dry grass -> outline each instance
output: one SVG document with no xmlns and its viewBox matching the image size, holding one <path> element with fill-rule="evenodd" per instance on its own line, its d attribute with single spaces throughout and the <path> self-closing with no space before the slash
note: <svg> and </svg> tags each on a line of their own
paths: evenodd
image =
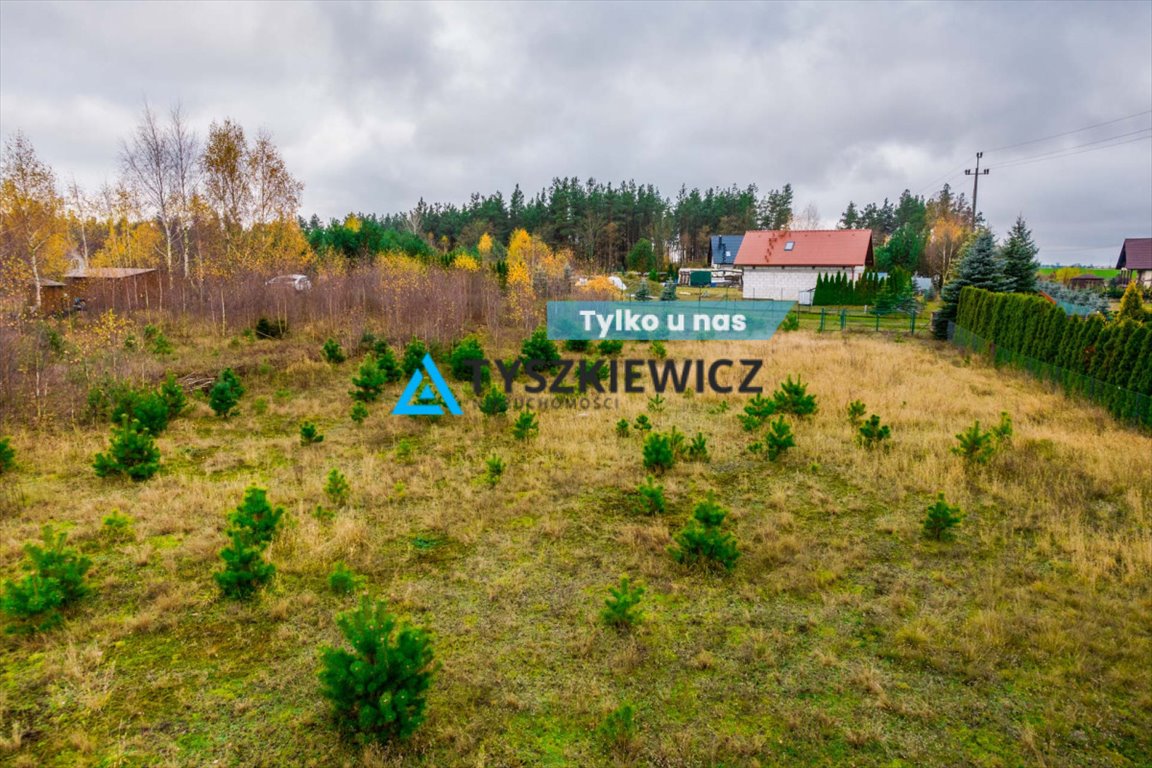
<svg viewBox="0 0 1152 768">
<path fill-rule="evenodd" d="M 657 427 L 708 435 L 712 462 L 679 465 L 663 478 L 670 513 L 650 519 L 628 511 L 641 469 L 639 439 L 615 437 L 613 423 L 645 411 L 646 396 L 620 396 L 620 410 L 543 412 L 539 437 L 525 446 L 511 439 L 506 421 L 482 418 L 467 395 L 466 416 L 435 421 L 387 416 L 397 388 L 360 428 L 347 418 L 351 365 L 322 365 L 314 339 L 187 348 L 197 367 L 244 361 L 249 391 L 236 418 L 220 422 L 200 401 L 159 440 L 167 469 L 142 486 L 97 480 L 87 464 L 105 440 L 105 428 L 16 429 L 19 500 L 0 522 L 0 573 L 16 574 L 21 546 L 46 522 L 63 523 L 92 559 L 94 591 L 52 635 L 1 641 L 0 756 L 30 764 L 611 765 L 620 759 L 594 733 L 604 714 L 625 701 L 635 704 L 642 732 L 626 758 L 638 764 L 1137 765 L 1150 751 L 1152 576 L 1152 438 L 1118 426 L 1099 408 L 1069 401 L 1020 375 L 995 371 L 931 343 L 796 332 L 763 344 L 669 343 L 672 358 L 762 358 L 764 385 L 799 373 L 820 400 L 820 413 L 795 425 L 797 445 L 779 465 L 751 458 L 736 418 L 744 399 L 717 395 L 667 396 Z M 338 641 L 331 615 L 354 601 L 330 594 L 325 579 L 338 559 L 368 578 L 368 590 L 432 633 L 441 663 L 425 726 L 409 744 L 365 751 L 335 734 L 316 688 L 317 646 Z M 252 605 L 222 601 L 211 579 L 225 514 L 254 482 L 287 508 L 287 525 L 268 552 L 279 573 L 273 589 Z M 731 577 L 682 570 L 666 553 L 672 537 L 710 489 L 729 509 L 743 557 Z M 970 473 L 949 450 L 954 434 L 975 420 L 992 423 L 1005 410 L 1016 422 L 1012 448 L 986 468 Z M 607 589 L 624 572 L 646 583 L 645 621 L 629 636 L 604 630 L 595 623 Z M 894 427 L 890 450 L 871 453 L 857 447 L 842 408 L 855 398 Z M 934 544 L 919 537 L 924 508 L 939 490 L 966 513 L 954 544 Z M 330 468 L 339 466 L 353 486 L 352 503 L 328 522 L 314 516 Z M 112 543 L 100 535 L 101 519 L 114 508 L 135 519 L 136 541 Z M 507 462 L 505 477 L 492 489 L 481 481 L 485 458 L 495 452 Z M 320 446 L 300 447 L 296 432 L 303 419 L 315 420 L 327 439 Z"/>
</svg>

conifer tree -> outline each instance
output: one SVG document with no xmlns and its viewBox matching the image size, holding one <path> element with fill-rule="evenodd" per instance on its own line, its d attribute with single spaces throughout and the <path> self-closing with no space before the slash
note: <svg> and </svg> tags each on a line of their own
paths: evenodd
<svg viewBox="0 0 1152 768">
<path fill-rule="evenodd" d="M 943 304 L 937 318 L 937 324 L 934 331 L 937 338 L 945 338 L 947 334 L 947 323 L 956 319 L 960 293 L 965 286 L 972 286 L 994 292 L 1004 291 L 1007 284 L 1003 271 L 1002 261 L 997 256 L 995 242 L 991 232 L 984 229 L 971 242 L 958 268 L 956 277 L 941 290 Z"/>
<path fill-rule="evenodd" d="M 1036 274 L 1039 264 L 1036 258 L 1038 250 L 1022 216 L 1018 216 L 1014 225 L 1010 230 L 1001 252 L 1004 265 L 1004 273 L 1006 280 L 1006 290 L 1018 293 L 1034 293 L 1037 287 Z"/>
<path fill-rule="evenodd" d="M 1117 317 L 1117 321 L 1131 320 L 1139 323 L 1144 321 L 1144 310 L 1140 287 L 1137 281 L 1131 279 L 1125 290 L 1121 300 Z"/>
</svg>

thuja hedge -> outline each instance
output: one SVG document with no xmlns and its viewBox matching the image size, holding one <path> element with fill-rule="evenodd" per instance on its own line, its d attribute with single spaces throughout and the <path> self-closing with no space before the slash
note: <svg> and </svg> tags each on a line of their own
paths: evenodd
<svg viewBox="0 0 1152 768">
<path fill-rule="evenodd" d="M 829 275 L 821 274 L 818 278 L 812 301 L 813 305 L 872 305 L 884 288 L 887 281 L 874 272 L 868 270 L 859 278 L 853 281 L 844 273 Z"/>
<path fill-rule="evenodd" d="M 1062 382 L 1067 388 L 1085 393 L 1106 406 L 1116 414 L 1152 425 L 1152 327 L 1131 321 L 1108 322 L 1098 315 L 1086 317 L 1068 315 L 1058 306 L 1039 296 L 1007 293 L 996 293 L 966 286 L 961 292 L 956 322 L 959 328 L 990 346 L 998 361 L 1017 363 Z"/>
</svg>

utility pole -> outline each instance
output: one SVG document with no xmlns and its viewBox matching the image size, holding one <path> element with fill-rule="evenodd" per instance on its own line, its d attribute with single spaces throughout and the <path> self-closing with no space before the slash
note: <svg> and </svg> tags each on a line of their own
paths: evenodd
<svg viewBox="0 0 1152 768">
<path fill-rule="evenodd" d="M 976 229 L 977 211 L 977 204 L 978 182 L 980 175 L 989 175 L 989 169 L 986 168 L 981 171 L 980 166 L 980 160 L 984 152 L 981 151 L 976 154 L 977 160 L 975 170 L 969 169 L 965 169 L 965 175 L 973 176 L 972 216 L 972 228 Z"/>
</svg>

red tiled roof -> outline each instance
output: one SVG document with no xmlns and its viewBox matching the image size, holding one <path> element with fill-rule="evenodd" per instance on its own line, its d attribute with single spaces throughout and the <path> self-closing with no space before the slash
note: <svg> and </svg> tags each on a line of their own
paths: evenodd
<svg viewBox="0 0 1152 768">
<path fill-rule="evenodd" d="M 1116 268 L 1135 270 L 1152 270 L 1152 238 L 1126 238 L 1123 245 Z"/>
<path fill-rule="evenodd" d="M 747 232 L 734 262 L 735 266 L 802 266 L 860 267 L 872 264 L 872 230 L 765 230 Z"/>
</svg>

